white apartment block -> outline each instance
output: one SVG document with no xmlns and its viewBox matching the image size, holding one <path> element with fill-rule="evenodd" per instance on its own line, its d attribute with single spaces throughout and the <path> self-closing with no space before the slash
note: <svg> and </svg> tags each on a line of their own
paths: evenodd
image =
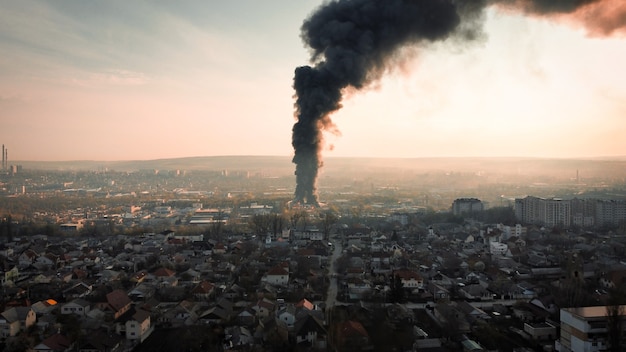
<svg viewBox="0 0 626 352">
<path fill-rule="evenodd" d="M 561 329 L 560 338 L 555 345 L 557 351 L 564 352 L 588 352 L 605 351 L 609 349 L 608 339 L 609 327 L 608 329 L 607 306 L 592 306 L 590 307 L 566 308 L 560 309 L 560 321 Z M 621 326 L 623 335 L 626 327 L 626 306 L 621 306 Z"/>
<path fill-rule="evenodd" d="M 524 223 L 537 224 L 550 227 L 559 226 L 569 226 L 573 225 L 586 227 L 610 225 L 616 226 L 621 222 L 626 221 L 626 200 L 575 199 L 566 200 L 557 198 L 547 199 L 529 196 L 524 198 L 519 198 L 515 200 L 515 212 L 517 219 Z"/>
</svg>

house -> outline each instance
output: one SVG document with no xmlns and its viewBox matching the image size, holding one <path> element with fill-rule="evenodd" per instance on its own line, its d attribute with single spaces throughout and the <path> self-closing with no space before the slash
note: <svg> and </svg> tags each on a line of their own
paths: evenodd
<svg viewBox="0 0 626 352">
<path fill-rule="evenodd" d="M 199 315 L 199 322 L 206 324 L 221 324 L 229 322 L 233 316 L 233 303 L 226 299 L 222 298 L 217 302 L 215 306 L 210 308 Z"/>
<path fill-rule="evenodd" d="M 524 323 L 524 330 L 533 340 L 544 341 L 553 341 L 557 336 L 557 327 L 547 322 L 541 322 L 539 323 Z"/>
<path fill-rule="evenodd" d="M 132 302 L 126 293 L 122 289 L 118 289 L 111 292 L 106 295 L 106 302 L 101 302 L 97 304 L 98 308 L 104 311 L 108 314 L 111 314 L 114 320 L 117 319 L 129 310 Z"/>
<path fill-rule="evenodd" d="M 36 257 L 34 264 L 35 266 L 44 270 L 51 269 L 55 269 L 57 265 L 59 258 L 59 257 L 51 253 L 46 253 L 46 254 Z"/>
<path fill-rule="evenodd" d="M 556 306 L 554 297 L 550 295 L 542 295 L 544 296 L 537 297 L 530 300 L 529 303 L 542 309 L 550 313 L 555 313 L 560 309 Z"/>
<path fill-rule="evenodd" d="M 7 283 L 15 283 L 19 278 L 20 277 L 19 270 L 17 266 L 13 266 L 11 269 L 4 272 L 4 276 L 0 278 L 0 282 L 3 286 Z"/>
<path fill-rule="evenodd" d="M 222 324 L 226 323 L 230 319 L 230 315 L 222 307 L 216 306 L 210 308 L 201 314 L 199 316 L 199 321 L 204 324 L 211 324 L 209 325 L 218 324 Z"/>
<path fill-rule="evenodd" d="M 345 269 L 345 273 L 344 273 L 346 278 L 359 278 L 363 279 L 365 277 L 366 271 L 361 267 L 352 267 L 352 266 Z"/>
<path fill-rule="evenodd" d="M 623 288 L 626 284 L 626 268 L 621 267 L 616 269 L 611 270 L 606 274 L 601 276 L 600 283 L 604 288 L 609 289 L 618 289 Z"/>
<path fill-rule="evenodd" d="M 281 325 L 286 327 L 288 329 L 292 329 L 296 321 L 296 308 L 293 304 L 289 304 L 277 310 L 275 314 L 276 318 L 277 325 Z"/>
<path fill-rule="evenodd" d="M 24 331 L 36 323 L 36 313 L 29 307 L 13 307 L 6 310 L 0 314 L 0 337 L 5 338 L 12 336 L 16 336 L 19 332 Z"/>
<path fill-rule="evenodd" d="M 222 297 L 226 298 L 232 301 L 234 301 L 238 299 L 241 299 L 247 296 L 246 291 L 244 288 L 236 284 L 232 284 L 230 287 L 223 292 Z"/>
<path fill-rule="evenodd" d="M 442 347 L 441 339 L 437 338 L 415 338 L 413 345 L 413 350 L 427 352 L 431 351 L 436 352 L 445 351 Z"/>
<path fill-rule="evenodd" d="M 238 326 L 234 326 L 226 328 L 225 332 L 225 336 L 223 348 L 225 350 L 246 350 L 246 347 L 254 344 L 254 337 L 251 332 L 247 328 Z"/>
<path fill-rule="evenodd" d="M 482 301 L 493 300 L 493 293 L 490 292 L 484 284 L 470 284 L 460 287 L 458 290 L 458 294 L 466 299 L 471 300 L 480 300 Z"/>
<path fill-rule="evenodd" d="M 70 300 L 78 298 L 85 297 L 92 292 L 92 286 L 86 284 L 82 282 L 79 282 L 68 288 L 63 291 L 63 296 L 66 300 Z"/>
<path fill-rule="evenodd" d="M 27 249 L 21 253 L 18 258 L 18 260 L 19 266 L 24 267 L 34 264 L 38 256 L 38 255 L 34 250 L 30 249 Z"/>
<path fill-rule="evenodd" d="M 155 278 L 160 279 L 162 279 L 174 276 L 176 275 L 176 272 L 173 270 L 168 269 L 163 267 L 156 269 L 152 274 Z"/>
<path fill-rule="evenodd" d="M 471 352 L 484 351 L 485 349 L 477 342 L 473 340 L 469 339 L 464 339 L 466 340 L 461 341 L 461 344 L 464 352 Z"/>
<path fill-rule="evenodd" d="M 153 284 L 145 283 L 140 283 L 131 290 L 128 294 L 129 298 L 134 301 L 145 301 L 151 299 L 154 295 L 156 289 Z"/>
<path fill-rule="evenodd" d="M 267 283 L 278 286 L 284 286 L 288 285 L 289 281 L 289 273 L 287 269 L 280 265 L 277 265 L 272 268 L 266 273 L 265 280 Z"/>
<path fill-rule="evenodd" d="M 248 307 L 244 309 L 237 315 L 237 323 L 242 324 L 240 325 L 250 326 L 254 325 L 256 321 L 256 312 L 250 307 Z"/>
<path fill-rule="evenodd" d="M 197 286 L 192 289 L 191 293 L 198 299 L 203 300 L 207 300 L 213 295 L 214 291 L 215 285 L 214 285 L 208 281 L 205 280 L 200 282 Z"/>
<path fill-rule="evenodd" d="M 215 246 L 213 248 L 213 253 L 218 254 L 225 254 L 227 250 L 227 248 L 222 242 L 215 244 Z"/>
<path fill-rule="evenodd" d="M 338 324 L 337 324 L 335 337 L 337 346 L 340 350 L 365 350 L 371 348 L 371 341 L 368 333 L 360 322 L 353 320 L 347 320 Z"/>
<path fill-rule="evenodd" d="M 152 331 L 150 313 L 142 309 L 135 309 L 133 308 L 120 318 L 116 327 L 118 334 L 124 333 L 126 340 L 138 340 L 142 342 L 149 336 Z"/>
<path fill-rule="evenodd" d="M 449 290 L 451 287 L 455 285 L 454 281 L 452 279 L 445 275 L 440 272 L 437 272 L 431 276 L 430 281 L 431 282 L 443 287 L 444 288 Z"/>
<path fill-rule="evenodd" d="M 55 300 L 51 299 L 46 299 L 48 300 L 42 300 L 35 303 L 31 305 L 32 310 L 33 309 L 35 313 L 38 317 L 51 313 L 58 307 L 57 304 L 58 304 Z"/>
<path fill-rule="evenodd" d="M 432 295 L 433 299 L 438 300 L 446 300 L 450 298 L 450 294 L 448 289 L 447 289 L 441 285 L 431 282 L 428 284 L 429 290 Z"/>
<path fill-rule="evenodd" d="M 275 306 L 274 302 L 273 302 L 266 298 L 264 298 L 254 303 L 251 307 L 256 313 L 256 317 L 260 320 L 267 318 L 270 314 L 274 312 Z"/>
<path fill-rule="evenodd" d="M 67 336 L 57 333 L 45 339 L 40 343 L 34 347 L 34 351 L 49 352 L 57 352 L 72 351 L 73 344 Z"/>
<path fill-rule="evenodd" d="M 182 301 L 177 304 L 173 305 L 170 303 L 164 303 L 160 304 L 156 307 L 157 311 L 161 312 L 157 321 L 158 323 L 168 327 L 177 327 L 195 324 L 198 318 L 198 310 L 200 309 L 198 305 L 192 302 L 186 301 Z"/>
<path fill-rule="evenodd" d="M 302 299 L 297 304 L 296 302 L 295 307 L 300 310 L 306 310 L 311 311 L 317 309 L 317 306 L 308 300 L 307 299 Z"/>
<path fill-rule="evenodd" d="M 297 345 L 304 344 L 313 348 L 311 349 L 326 350 L 327 344 L 327 333 L 321 321 L 317 318 L 308 314 L 297 321 L 294 327 L 293 334 Z"/>
<path fill-rule="evenodd" d="M 423 288 L 424 282 L 422 276 L 416 272 L 411 270 L 406 269 L 397 270 L 393 271 L 393 277 L 397 276 L 401 278 L 402 286 L 406 289 L 418 289 Z"/>
<path fill-rule="evenodd" d="M 84 337 L 84 341 L 78 348 L 78 352 L 108 352 L 117 351 L 120 346 L 122 339 L 120 336 L 112 333 L 108 333 L 104 331 L 97 331 L 87 336 Z"/>
<path fill-rule="evenodd" d="M 86 316 L 90 309 L 90 303 L 84 299 L 77 298 L 63 305 L 61 309 L 61 314 L 74 314 L 80 316 Z"/>
<path fill-rule="evenodd" d="M 354 278 L 349 278 L 345 281 L 348 287 L 348 293 L 351 299 L 360 299 L 364 297 L 368 292 L 370 292 L 372 287 L 369 281 L 363 280 L 362 279 L 353 277 Z"/>
<path fill-rule="evenodd" d="M 490 315 L 481 309 L 473 306 L 466 301 L 460 301 L 455 303 L 459 310 L 465 314 L 469 321 L 473 323 L 477 320 L 482 320 L 486 321 L 491 319 Z"/>
</svg>

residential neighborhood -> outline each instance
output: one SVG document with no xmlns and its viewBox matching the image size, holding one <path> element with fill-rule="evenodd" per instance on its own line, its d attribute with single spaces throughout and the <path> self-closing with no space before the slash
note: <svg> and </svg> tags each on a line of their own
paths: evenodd
<svg viewBox="0 0 626 352">
<path fill-rule="evenodd" d="M 500 207 L 477 207 L 478 198 L 457 198 L 445 210 L 425 210 L 418 205 L 398 207 L 397 201 L 372 202 L 367 212 L 354 212 L 356 201 L 336 200 L 318 207 L 260 198 L 215 204 L 208 198 L 162 200 L 158 206 L 134 196 L 122 199 L 134 205 L 60 210 L 56 215 L 59 224 L 83 224 L 83 228 L 39 227 L 8 217 L 2 219 L 0 251 L 2 302 L 0 317 L 0 342 L 4 351 L 178 351 L 183 350 L 330 351 L 601 351 L 622 343 L 626 268 L 626 238 L 623 227 L 601 227 L 545 226 L 537 222 L 526 223 L 515 217 L 515 203 Z M 60 199 L 60 203 L 98 200 L 98 196 L 74 195 Z M 474 205 L 469 215 L 461 204 L 469 201 Z"/>
</svg>

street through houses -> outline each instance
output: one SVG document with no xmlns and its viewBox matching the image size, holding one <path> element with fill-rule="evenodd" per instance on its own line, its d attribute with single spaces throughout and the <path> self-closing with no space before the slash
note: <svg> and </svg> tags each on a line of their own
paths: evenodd
<svg viewBox="0 0 626 352">
<path fill-rule="evenodd" d="M 331 242 L 333 245 L 333 249 L 332 254 L 330 258 L 329 269 L 329 278 L 330 282 L 326 297 L 325 305 L 327 317 L 330 312 L 333 306 L 335 305 L 338 291 L 337 276 L 335 265 L 335 261 L 341 256 L 342 252 L 342 248 L 341 241 L 331 240 Z"/>
</svg>

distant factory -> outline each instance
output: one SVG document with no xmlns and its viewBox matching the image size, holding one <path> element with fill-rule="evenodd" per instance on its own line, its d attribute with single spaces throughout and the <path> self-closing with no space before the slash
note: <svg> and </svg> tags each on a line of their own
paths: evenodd
<svg viewBox="0 0 626 352">
<path fill-rule="evenodd" d="M 8 164 L 8 149 L 5 149 L 5 145 L 3 143 L 2 148 L 2 170 L 5 171 L 9 168 L 7 166 Z"/>
<path fill-rule="evenodd" d="M 8 148 L 5 148 L 5 146 L 3 143 L 2 148 L 2 162 L 1 169 L 2 173 L 4 173 L 8 172 L 12 174 L 16 174 L 21 168 L 21 166 L 17 165 L 9 165 L 8 162 Z"/>
</svg>

